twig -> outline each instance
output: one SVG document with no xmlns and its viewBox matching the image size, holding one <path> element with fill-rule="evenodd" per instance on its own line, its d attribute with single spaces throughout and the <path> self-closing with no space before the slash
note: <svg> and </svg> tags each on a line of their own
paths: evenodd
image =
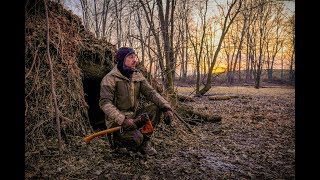
<svg viewBox="0 0 320 180">
<path fill-rule="evenodd" d="M 47 8 L 46 0 L 44 0 L 45 10 L 46 15 L 47 31 L 47 57 L 49 62 L 51 75 L 51 88 L 54 101 L 55 112 L 56 118 L 57 132 L 58 138 L 58 144 L 60 154 L 62 151 L 62 143 L 60 123 L 59 116 L 59 111 L 57 103 L 57 99 L 55 89 L 55 81 L 53 73 L 53 68 L 51 59 L 50 55 L 49 46 L 49 26 L 48 9 Z"/>
<path fill-rule="evenodd" d="M 189 131 L 193 133 L 195 135 L 194 131 L 193 130 L 189 125 L 189 124 L 184 121 L 175 110 L 172 110 L 173 112 L 180 121 L 187 127 Z"/>
<path fill-rule="evenodd" d="M 32 64 L 28 72 L 25 77 L 25 81 L 30 74 L 33 69 L 33 67 L 34 67 L 38 52 L 39 46 L 41 45 L 38 45 L 37 49 L 36 49 Z"/>
</svg>

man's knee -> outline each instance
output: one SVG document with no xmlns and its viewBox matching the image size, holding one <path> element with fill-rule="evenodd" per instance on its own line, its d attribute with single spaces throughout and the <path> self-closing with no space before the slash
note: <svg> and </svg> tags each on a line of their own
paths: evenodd
<svg viewBox="0 0 320 180">
<path fill-rule="evenodd" d="M 129 131 L 123 132 L 123 134 L 118 133 L 116 137 L 115 135 L 115 143 L 117 146 L 118 147 L 122 147 L 135 148 L 141 145 L 143 141 L 143 137 L 144 138 L 142 134 L 139 130 L 132 130 L 134 131 Z"/>
<path fill-rule="evenodd" d="M 133 131 L 132 138 L 135 143 L 135 145 L 136 147 L 141 145 L 143 141 L 143 137 L 144 138 L 142 133 L 138 130 L 134 130 L 136 131 Z"/>
</svg>

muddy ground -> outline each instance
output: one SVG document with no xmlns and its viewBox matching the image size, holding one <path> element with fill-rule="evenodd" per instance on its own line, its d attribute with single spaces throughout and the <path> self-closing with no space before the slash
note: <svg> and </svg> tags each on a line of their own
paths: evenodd
<svg viewBox="0 0 320 180">
<path fill-rule="evenodd" d="M 195 102 L 184 102 L 202 111 L 222 116 L 222 121 L 218 123 L 211 123 L 205 122 L 192 125 L 195 135 L 189 132 L 187 128 L 178 120 L 174 121 L 170 127 L 161 122 L 153 136 L 154 145 L 158 152 L 154 158 L 138 153 L 131 153 L 117 154 L 112 152 L 105 137 L 96 138 L 89 144 L 84 143 L 81 136 L 69 138 L 69 142 L 62 155 L 59 155 L 55 144 L 48 146 L 46 151 L 36 154 L 28 159 L 35 163 L 25 165 L 25 179 L 32 179 L 161 179 L 295 179 L 295 88 L 282 86 L 256 89 L 252 87 L 213 87 L 206 96 L 195 98 Z M 239 96 L 228 100 L 213 101 L 208 100 L 208 96 L 226 94 Z M 194 88 L 182 87 L 177 90 L 183 94 L 190 95 Z"/>
</svg>

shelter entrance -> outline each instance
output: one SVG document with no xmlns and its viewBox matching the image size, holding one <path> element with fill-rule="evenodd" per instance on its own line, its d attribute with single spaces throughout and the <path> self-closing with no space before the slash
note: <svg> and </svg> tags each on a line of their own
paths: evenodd
<svg viewBox="0 0 320 180">
<path fill-rule="evenodd" d="M 100 83 L 102 79 L 100 78 L 89 77 L 85 77 L 83 80 L 83 84 L 85 96 L 85 99 L 89 107 L 88 110 L 88 114 L 91 126 L 94 128 L 92 129 L 106 129 L 106 127 L 104 119 L 104 114 L 102 110 L 101 110 L 99 106 L 100 88 Z"/>
</svg>

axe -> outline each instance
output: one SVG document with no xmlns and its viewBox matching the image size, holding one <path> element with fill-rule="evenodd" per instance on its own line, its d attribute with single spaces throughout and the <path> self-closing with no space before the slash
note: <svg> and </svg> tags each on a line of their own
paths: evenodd
<svg viewBox="0 0 320 180">
<path fill-rule="evenodd" d="M 140 116 L 135 119 L 134 118 L 134 123 L 139 126 L 143 126 L 142 127 L 138 129 L 142 132 L 140 133 L 146 134 L 152 132 L 154 129 L 152 125 L 151 121 L 147 113 L 142 113 Z M 108 134 L 112 132 L 119 131 L 119 130 L 122 131 L 122 126 L 119 126 L 111 128 L 101 131 L 97 132 L 88 136 L 83 139 L 86 143 L 88 143 L 94 138 L 103 135 Z"/>
</svg>

